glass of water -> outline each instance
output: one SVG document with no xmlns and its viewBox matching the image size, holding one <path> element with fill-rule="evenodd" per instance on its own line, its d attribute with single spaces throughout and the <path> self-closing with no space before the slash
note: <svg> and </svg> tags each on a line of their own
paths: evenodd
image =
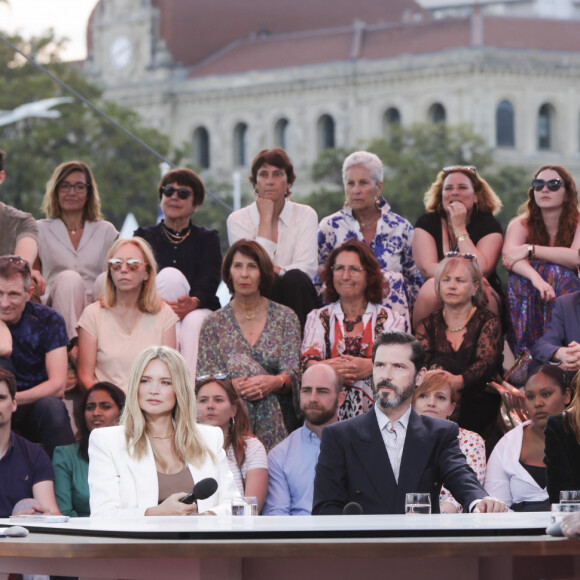
<svg viewBox="0 0 580 580">
<path fill-rule="evenodd" d="M 567 515 L 574 512 L 580 511 L 580 503 L 561 503 L 557 504 L 551 504 L 551 520 L 553 524 L 560 521 Z"/>
<path fill-rule="evenodd" d="M 560 504 L 567 503 L 580 503 L 580 490 L 564 490 L 560 492 Z"/>
<path fill-rule="evenodd" d="M 431 498 L 429 493 L 407 493 L 405 501 L 405 514 L 431 514 Z"/>
<path fill-rule="evenodd" d="M 232 498 L 232 516 L 247 516 L 258 515 L 258 507 L 257 498 L 253 496 L 248 496 L 244 497 L 236 497 Z"/>
</svg>

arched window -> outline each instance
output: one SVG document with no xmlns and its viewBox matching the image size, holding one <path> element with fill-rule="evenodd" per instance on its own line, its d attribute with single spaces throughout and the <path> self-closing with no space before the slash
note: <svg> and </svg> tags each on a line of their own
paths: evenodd
<svg viewBox="0 0 580 580">
<path fill-rule="evenodd" d="M 496 111 L 496 145 L 499 147 L 515 147 L 514 119 L 514 109 L 510 101 L 504 100 L 498 104 Z"/>
<path fill-rule="evenodd" d="M 538 113 L 537 128 L 537 148 L 540 150 L 549 150 L 553 148 L 553 132 L 554 110 L 552 106 L 548 104 L 543 104 L 540 108 Z"/>
<path fill-rule="evenodd" d="M 397 108 L 391 107 L 384 112 L 383 119 L 383 133 L 388 136 L 390 129 L 397 126 L 401 125 L 401 114 Z"/>
<path fill-rule="evenodd" d="M 319 118 L 317 125 L 317 131 L 318 151 L 320 152 L 330 148 L 335 148 L 335 122 L 331 115 L 325 114 Z"/>
<path fill-rule="evenodd" d="M 430 122 L 435 123 L 446 123 L 446 111 L 442 104 L 438 103 L 434 103 L 429 109 L 428 114 L 428 118 Z"/>
<path fill-rule="evenodd" d="M 247 146 L 246 142 L 248 125 L 242 122 L 237 124 L 234 130 L 234 141 L 233 145 L 234 161 L 234 166 L 246 166 L 247 150 Z"/>
<path fill-rule="evenodd" d="M 196 128 L 193 135 L 193 140 L 195 164 L 201 168 L 206 169 L 210 167 L 210 155 L 209 134 L 206 128 L 202 126 Z"/>
<path fill-rule="evenodd" d="M 275 145 L 287 151 L 288 145 L 288 133 L 289 121 L 285 118 L 280 118 L 276 123 L 274 129 L 274 135 Z"/>
</svg>

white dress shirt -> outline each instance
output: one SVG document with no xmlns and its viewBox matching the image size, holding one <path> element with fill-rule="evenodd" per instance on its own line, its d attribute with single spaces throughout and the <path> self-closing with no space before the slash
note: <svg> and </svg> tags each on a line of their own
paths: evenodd
<svg viewBox="0 0 580 580">
<path fill-rule="evenodd" d="M 380 410 L 378 405 L 375 403 L 375 411 L 379 426 L 395 478 L 398 484 L 401 462 L 403 451 L 411 410 L 411 405 L 400 419 L 392 423 L 390 419 Z"/>
</svg>

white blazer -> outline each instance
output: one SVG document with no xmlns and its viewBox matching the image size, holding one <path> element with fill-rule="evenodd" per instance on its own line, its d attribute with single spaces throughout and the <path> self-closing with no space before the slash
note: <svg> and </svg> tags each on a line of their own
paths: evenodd
<svg viewBox="0 0 580 580">
<path fill-rule="evenodd" d="M 149 442 L 147 453 L 142 459 L 137 460 L 129 455 L 123 425 L 92 430 L 89 442 L 89 469 L 88 478 L 90 497 L 91 516 L 113 516 L 136 517 L 143 516 L 148 508 L 157 506 L 159 492 L 157 471 L 152 449 Z M 212 477 L 218 482 L 218 489 L 210 498 L 198 501 L 198 508 L 200 513 L 211 510 L 220 515 L 231 513 L 231 498 L 239 495 L 223 447 L 223 433 L 220 427 L 198 425 L 206 444 L 216 457 L 215 462 L 208 457 L 199 468 L 188 464 L 193 479 L 196 483 L 205 478 Z"/>
</svg>

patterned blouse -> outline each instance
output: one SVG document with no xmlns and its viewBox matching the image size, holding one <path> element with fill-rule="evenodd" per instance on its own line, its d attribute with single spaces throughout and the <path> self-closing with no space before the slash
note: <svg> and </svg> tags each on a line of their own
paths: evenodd
<svg viewBox="0 0 580 580">
<path fill-rule="evenodd" d="M 390 210 L 390 206 L 385 198 L 380 197 L 381 216 L 377 223 L 376 235 L 369 246 L 379 262 L 384 275 L 389 285 L 389 293 L 383 303 L 395 311 L 408 316 L 409 305 L 412 305 L 423 282 L 421 275 L 413 260 L 412 245 L 414 230 L 409 222 Z M 318 259 L 319 269 L 323 265 L 334 248 L 353 238 L 364 242 L 364 238 L 358 222 L 353 215 L 350 206 L 344 206 L 341 210 L 321 220 L 318 233 Z M 314 282 L 321 291 L 322 282 L 318 274 Z"/>
<path fill-rule="evenodd" d="M 320 361 L 346 354 L 370 359 L 375 338 L 379 334 L 388 330 L 398 330 L 409 332 L 408 323 L 406 318 L 387 307 L 378 304 L 368 303 L 362 320 L 363 324 L 363 331 L 361 335 L 356 337 L 346 335 L 344 327 L 344 315 L 339 301 L 309 313 L 305 327 L 301 358 L 301 367 L 304 372 L 309 361 Z M 345 385 L 346 399 L 339 412 L 341 419 L 351 418 L 367 411 L 374 401 L 372 382 L 372 375 L 364 379 L 357 380 L 352 385 Z"/>
<path fill-rule="evenodd" d="M 285 424 L 293 415 L 293 405 L 298 396 L 299 380 L 300 324 L 293 310 L 268 300 L 267 320 L 261 335 L 252 347 L 243 335 L 230 304 L 208 316 L 203 323 L 199 341 L 199 354 L 197 366 L 197 376 L 226 372 L 234 379 L 246 376 L 288 374 L 291 380 L 294 397 L 272 393 L 260 400 L 246 403 L 254 432 L 268 451 L 285 438 L 288 433 Z"/>
</svg>

